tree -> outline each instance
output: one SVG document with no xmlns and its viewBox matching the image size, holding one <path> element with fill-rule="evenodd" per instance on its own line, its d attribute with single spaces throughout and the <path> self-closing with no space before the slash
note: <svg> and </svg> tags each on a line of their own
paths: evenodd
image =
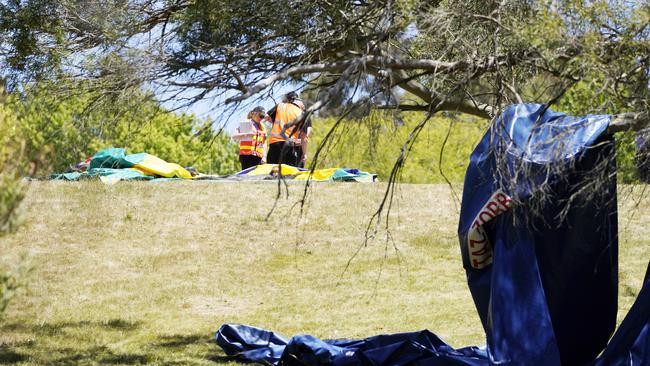
<svg viewBox="0 0 650 366">
<path fill-rule="evenodd" d="M 490 2 L 391 0 L 363 1 L 319 1 L 137 0 L 108 2 L 107 6 L 89 4 L 84 1 L 15 0 L 2 2 L 2 28 L 9 34 L 4 40 L 5 64 L 15 69 L 35 69 L 41 59 L 79 67 L 79 52 L 87 50 L 118 53 L 124 56 L 134 76 L 153 83 L 175 96 L 180 92 L 191 102 L 204 98 L 222 97 L 226 103 L 234 103 L 270 91 L 270 87 L 284 81 L 299 82 L 322 91 L 322 99 L 313 110 L 320 108 L 352 84 L 362 96 L 374 97 L 383 93 L 389 106 L 406 110 L 457 111 L 490 118 L 503 105 L 519 99 L 548 101 L 568 90 L 577 82 L 599 82 L 601 95 L 610 96 L 608 104 L 621 103 L 620 109 L 647 113 L 648 79 L 648 5 L 606 1 L 594 2 L 586 5 L 577 1 L 532 2 L 522 1 Z M 85 76 L 93 76 L 93 68 L 84 67 Z M 393 95 L 396 88 L 407 92 L 406 96 Z"/>
<path fill-rule="evenodd" d="M 153 83 L 168 97 L 184 97 L 189 103 L 206 98 L 219 98 L 226 103 L 235 103 L 272 93 L 272 86 L 288 81 L 319 89 L 321 98 L 311 110 L 318 110 L 347 89 L 348 102 L 364 96 L 371 102 L 383 93 L 386 106 L 405 110 L 458 111 L 486 118 L 492 117 L 503 105 L 519 100 L 550 101 L 560 96 L 578 82 L 597 83 L 603 88 L 598 92 L 611 97 L 602 109 L 618 103 L 619 112 L 632 111 L 637 120 L 647 121 L 649 9 L 647 5 L 612 1 L 599 1 L 586 4 L 573 0 L 544 2 L 512 1 L 503 2 L 398 0 L 354 1 L 308 1 L 144 0 L 116 1 L 101 5 L 72 0 L 3 0 L 0 27 L 7 35 L 2 41 L 6 66 L 35 74 L 52 76 L 52 62 L 69 67 L 74 66 L 83 77 L 110 76 L 120 71 L 103 68 L 105 75 L 97 75 L 98 69 L 80 61 L 84 51 L 120 54 L 133 78 Z M 395 95 L 396 88 L 405 91 L 407 95 Z M 38 68 L 41 63 L 51 67 Z"/>
</svg>

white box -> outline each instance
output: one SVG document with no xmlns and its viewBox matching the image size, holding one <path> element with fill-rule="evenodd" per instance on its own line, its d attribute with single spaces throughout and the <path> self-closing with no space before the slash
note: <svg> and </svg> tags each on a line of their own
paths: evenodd
<svg viewBox="0 0 650 366">
<path fill-rule="evenodd" d="M 251 121 L 241 121 L 239 125 L 239 133 L 243 134 L 248 133 L 252 133 L 253 131 L 253 126 Z"/>
</svg>

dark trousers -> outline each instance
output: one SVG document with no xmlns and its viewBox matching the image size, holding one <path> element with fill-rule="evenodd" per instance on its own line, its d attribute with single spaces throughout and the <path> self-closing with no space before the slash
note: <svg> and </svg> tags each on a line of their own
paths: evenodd
<svg viewBox="0 0 650 366">
<path fill-rule="evenodd" d="M 240 155 L 239 158 L 242 168 L 242 170 L 255 166 L 260 164 L 262 159 L 260 157 L 253 155 Z"/>
<path fill-rule="evenodd" d="M 267 156 L 267 162 L 270 164 L 284 164 L 294 166 L 296 167 L 299 166 L 302 155 L 302 150 L 300 145 L 291 145 L 284 142 L 277 142 L 269 145 L 269 148 Z"/>
</svg>

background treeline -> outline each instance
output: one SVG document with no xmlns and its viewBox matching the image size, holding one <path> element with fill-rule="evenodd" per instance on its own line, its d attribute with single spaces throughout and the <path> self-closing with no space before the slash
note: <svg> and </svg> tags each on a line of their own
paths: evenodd
<svg viewBox="0 0 650 366">
<path fill-rule="evenodd" d="M 373 112 L 369 116 L 355 120 L 343 120 L 332 133 L 318 157 L 317 166 L 324 167 L 342 166 L 360 169 L 378 174 L 380 180 L 387 181 L 404 144 L 415 127 L 425 116 L 420 113 L 401 114 L 403 118 L 395 118 L 392 112 Z M 401 183 L 462 183 L 471 153 L 489 126 L 489 121 L 461 115 L 450 116 L 432 118 L 423 129 L 412 147 L 399 177 Z M 620 183 L 639 183 L 638 174 L 635 162 L 636 152 L 634 142 L 635 132 L 617 133 L 617 178 Z M 316 147 L 321 144 L 330 130 L 336 123 L 337 119 L 332 117 L 316 121 L 308 162 L 314 158 Z M 571 105 L 559 105 L 557 109 L 570 113 Z"/>
<path fill-rule="evenodd" d="M 92 155 L 100 149 L 111 146 L 124 147 L 131 153 L 144 151 L 184 166 L 193 166 L 205 173 L 224 174 L 236 171 L 239 166 L 237 155 L 237 147 L 224 132 L 213 129 L 211 120 L 198 118 L 190 114 L 176 113 L 164 109 L 154 97 L 137 89 L 113 94 L 99 93 L 83 86 L 78 88 L 79 92 L 72 92 L 75 88 L 46 84 L 41 84 L 22 93 L 3 94 L 3 109 L 11 118 L 4 121 L 4 129 L 12 130 L 14 140 L 21 141 L 22 159 L 29 162 L 28 173 L 43 176 L 53 172 L 61 172 Z"/>
<path fill-rule="evenodd" d="M 416 125 L 424 119 L 424 113 L 406 113 L 398 115 L 393 112 L 376 111 L 363 118 L 348 120 L 342 120 L 331 134 L 318 157 L 318 166 L 342 166 L 360 169 L 378 174 L 380 179 L 386 181 L 390 174 L 404 144 Z M 425 183 L 462 182 L 471 152 L 482 136 L 488 125 L 488 121 L 466 116 L 440 116 L 429 120 L 410 151 L 401 173 L 400 180 L 406 183 Z M 309 158 L 313 159 L 316 152 L 316 146 L 320 145 L 329 131 L 337 123 L 337 118 L 331 117 L 317 121 Z"/>
<path fill-rule="evenodd" d="M 335 108 L 335 113 L 328 113 L 331 117 L 318 120 L 315 124 L 315 131 L 309 158 L 313 159 L 316 152 L 315 147 L 321 144 L 332 127 L 336 126 L 318 159 L 318 166 L 336 166 L 357 167 L 367 171 L 377 173 L 381 179 L 387 180 L 404 144 L 413 130 L 425 117 L 424 112 L 398 113 L 391 111 L 373 111 L 366 117 L 343 120 L 337 125 L 337 114 L 342 114 L 342 108 Z M 447 182 L 458 183 L 463 181 L 471 153 L 489 126 L 489 121 L 471 116 L 454 113 L 438 114 L 426 123 L 413 145 L 399 177 L 402 183 L 442 183 Z M 581 117 L 597 111 L 601 114 L 616 114 L 625 109 L 625 105 L 598 91 L 603 89 L 602 82 L 597 80 L 576 82 L 550 109 Z M 617 180 L 623 184 L 639 183 L 639 176 L 635 160 L 636 156 L 635 140 L 637 132 L 629 131 L 616 134 Z M 533 90 L 540 80 L 534 80 L 525 88 Z"/>
<path fill-rule="evenodd" d="M 226 132 L 215 130 L 212 120 L 166 110 L 153 96 L 136 88 L 108 94 L 96 91 L 88 85 L 58 85 L 43 82 L 36 87 L 13 93 L 2 92 L 1 105 L 5 117 L 2 124 L 4 138 L 13 140 L 21 161 L 31 162 L 22 171 L 23 175 L 43 176 L 53 172 L 60 172 L 93 155 L 96 151 L 109 146 L 124 147 L 130 152 L 147 152 L 184 166 L 193 166 L 202 172 L 212 174 L 228 174 L 239 170 L 238 149 Z M 332 132 L 318 157 L 317 167 L 352 167 L 375 173 L 383 180 L 387 180 L 403 145 L 416 125 L 425 118 L 423 113 L 397 113 L 393 111 L 374 111 L 365 116 L 342 120 Z M 428 121 L 409 153 L 399 179 L 405 183 L 425 183 L 462 182 L 470 154 L 487 128 L 489 121 L 469 116 L 449 113 L 437 116 Z M 632 183 L 638 181 L 634 159 L 634 132 L 618 135 L 618 178 L 621 183 Z M 586 114 L 592 104 L 603 104 L 589 87 L 578 85 L 553 108 L 573 114 Z M 337 116 L 314 119 L 314 134 L 310 147 L 308 164 L 314 159 L 317 149 L 337 122 Z M 11 149 L 5 143 L 3 150 Z"/>
</svg>

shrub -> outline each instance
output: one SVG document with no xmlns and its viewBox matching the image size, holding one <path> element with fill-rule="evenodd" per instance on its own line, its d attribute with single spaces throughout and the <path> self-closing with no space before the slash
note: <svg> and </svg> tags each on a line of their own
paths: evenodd
<svg viewBox="0 0 650 366">
<path fill-rule="evenodd" d="M 0 88 L 0 237 L 10 234 L 17 229 L 21 222 L 20 205 L 25 196 L 25 186 L 20 177 L 20 173 L 24 171 L 25 142 L 14 113 L 6 105 L 7 97 Z M 0 258 L 0 317 L 6 309 L 10 301 L 25 285 L 29 268 L 24 257 L 14 261 L 4 258 Z"/>
<path fill-rule="evenodd" d="M 378 174 L 381 179 L 388 179 L 402 147 L 412 130 L 425 116 L 420 113 L 405 114 L 403 120 L 396 114 L 384 112 L 373 112 L 369 116 L 359 119 L 342 121 L 327 143 L 318 159 L 318 166 L 354 167 Z M 442 183 L 447 179 L 452 182 L 462 182 L 470 155 L 486 129 L 488 121 L 464 117 L 460 119 L 450 116 L 433 117 L 422 130 L 411 150 L 401 173 L 401 183 Z M 313 159 L 317 148 L 337 119 L 333 118 L 314 120 L 314 136 L 311 143 L 309 159 Z"/>
<path fill-rule="evenodd" d="M 137 89 L 124 92 L 112 99 L 79 86 L 81 92 L 61 98 L 58 89 L 63 87 L 50 84 L 41 84 L 32 88 L 21 98 L 13 97 L 11 103 L 16 112 L 19 127 L 24 134 L 28 161 L 39 162 L 38 170 L 42 174 L 65 170 L 70 166 L 86 159 L 102 148 L 113 146 L 126 148 L 129 153 L 148 152 L 165 160 L 185 166 L 193 166 L 200 171 L 216 174 L 230 173 L 237 170 L 239 164 L 237 147 L 226 135 L 215 132 L 211 127 L 212 121 L 185 114 L 180 115 L 164 109 L 154 97 Z"/>
</svg>

